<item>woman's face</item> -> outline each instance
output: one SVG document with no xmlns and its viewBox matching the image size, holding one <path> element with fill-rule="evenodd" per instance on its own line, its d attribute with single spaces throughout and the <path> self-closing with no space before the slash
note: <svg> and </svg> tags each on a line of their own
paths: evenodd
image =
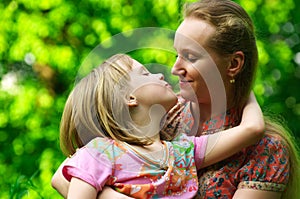
<svg viewBox="0 0 300 199">
<path fill-rule="evenodd" d="M 202 20 L 191 18 L 187 18 L 181 23 L 176 32 L 174 42 L 174 47 L 177 52 L 178 56 L 172 70 L 172 74 L 179 76 L 180 93 L 183 98 L 193 101 L 198 100 L 198 104 L 211 104 L 213 98 L 216 99 L 219 95 L 226 96 L 222 78 L 226 73 L 226 61 L 215 53 L 207 44 L 210 37 L 214 34 L 215 30 L 213 26 Z"/>
</svg>

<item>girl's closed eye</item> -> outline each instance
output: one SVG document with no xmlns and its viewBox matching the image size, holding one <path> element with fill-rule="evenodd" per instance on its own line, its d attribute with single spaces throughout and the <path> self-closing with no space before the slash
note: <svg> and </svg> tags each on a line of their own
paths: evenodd
<svg viewBox="0 0 300 199">
<path fill-rule="evenodd" d="M 151 75 L 150 74 L 150 72 L 146 71 L 142 73 L 142 75 L 147 76 Z"/>
<path fill-rule="evenodd" d="M 140 70 L 140 74 L 144 76 L 149 76 L 151 74 L 146 68 L 142 66 L 139 70 Z"/>
</svg>

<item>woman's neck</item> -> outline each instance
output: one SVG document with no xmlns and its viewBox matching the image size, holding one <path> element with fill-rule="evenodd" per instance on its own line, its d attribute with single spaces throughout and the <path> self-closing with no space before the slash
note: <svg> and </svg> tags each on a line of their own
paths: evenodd
<svg viewBox="0 0 300 199">
<path fill-rule="evenodd" d="M 194 119 L 197 121 L 201 124 L 206 121 L 210 119 L 211 117 L 211 106 L 206 104 L 200 104 L 193 102 L 191 102 L 191 111 Z"/>
<path fill-rule="evenodd" d="M 215 103 L 217 102 L 205 103 L 201 103 L 191 102 L 191 109 L 193 117 L 201 123 L 203 123 L 218 115 L 225 113 L 225 112 L 233 107 L 232 102 L 232 100 L 228 101 L 222 102 Z"/>
<path fill-rule="evenodd" d="M 191 112 L 193 116 L 194 120 L 194 124 L 192 130 L 193 134 L 194 134 L 197 136 L 201 135 L 203 130 L 203 123 L 204 123 L 221 114 L 223 114 L 229 109 L 228 107 L 232 108 L 231 107 L 233 106 L 225 105 L 219 105 L 212 107 L 212 105 L 210 104 L 203 104 L 199 103 L 191 102 Z"/>
</svg>

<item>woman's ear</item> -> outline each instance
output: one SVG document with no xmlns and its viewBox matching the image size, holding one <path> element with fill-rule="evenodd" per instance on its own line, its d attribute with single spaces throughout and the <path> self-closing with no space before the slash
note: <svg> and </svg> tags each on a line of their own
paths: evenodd
<svg viewBox="0 0 300 199">
<path fill-rule="evenodd" d="M 243 67 L 244 63 L 244 53 L 241 51 L 236 51 L 231 57 L 230 64 L 227 69 L 228 73 L 227 73 L 230 77 L 234 77 L 235 76 L 240 72 Z"/>
<path fill-rule="evenodd" d="M 132 95 L 131 94 L 127 103 L 128 106 L 131 107 L 137 107 L 138 105 L 138 103 L 136 97 Z"/>
</svg>

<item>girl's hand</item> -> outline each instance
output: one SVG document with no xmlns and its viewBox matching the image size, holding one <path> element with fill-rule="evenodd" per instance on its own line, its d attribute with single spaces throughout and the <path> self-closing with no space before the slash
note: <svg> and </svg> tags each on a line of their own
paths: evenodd
<svg viewBox="0 0 300 199">
<path fill-rule="evenodd" d="M 129 197 L 114 190 L 110 187 L 109 186 L 105 186 L 103 189 L 98 195 L 97 199 L 135 199 L 131 197 Z"/>
</svg>

